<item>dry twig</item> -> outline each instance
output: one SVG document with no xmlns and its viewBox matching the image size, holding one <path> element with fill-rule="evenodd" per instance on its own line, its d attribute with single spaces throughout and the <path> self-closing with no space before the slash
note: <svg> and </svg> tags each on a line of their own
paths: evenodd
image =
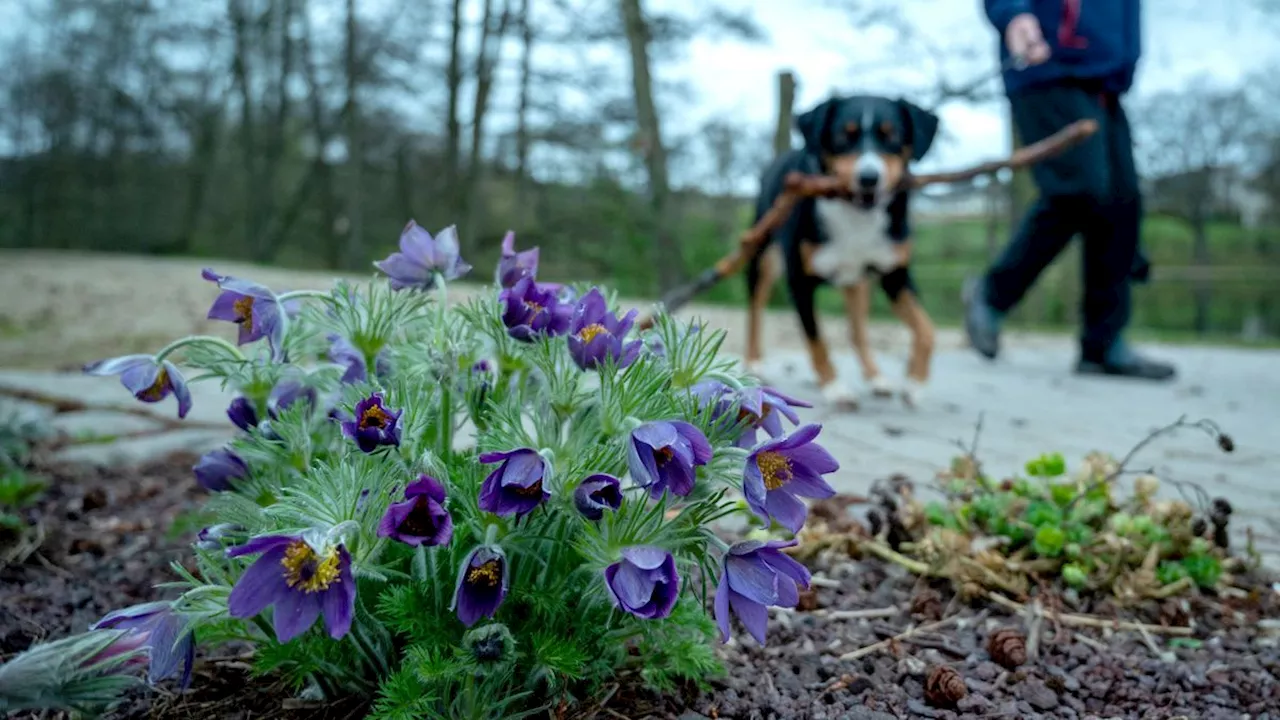
<svg viewBox="0 0 1280 720">
<path fill-rule="evenodd" d="M 889 647 L 894 644 L 918 634 L 937 630 L 950 625 L 962 619 L 958 614 L 939 621 L 914 627 L 885 640 L 880 641 L 839 656 L 839 661 L 849 661 L 856 660 Z"/>
<path fill-rule="evenodd" d="M 809 613 L 816 617 L 822 617 L 833 620 L 876 619 L 894 617 L 903 613 L 903 609 L 899 607 L 876 608 L 857 610 L 816 610 Z"/>
<path fill-rule="evenodd" d="M 1055 622 L 1068 626 L 1118 630 L 1139 631 L 1144 630 L 1151 633 L 1181 636 L 1192 636 L 1192 628 L 1183 626 L 1160 626 L 1128 621 L 1110 620 L 1094 616 L 1077 614 L 1068 614 L 1046 611 L 1045 615 Z M 994 602 L 1019 614 L 1027 612 L 1026 606 L 994 592 L 988 592 L 987 597 Z"/>
</svg>

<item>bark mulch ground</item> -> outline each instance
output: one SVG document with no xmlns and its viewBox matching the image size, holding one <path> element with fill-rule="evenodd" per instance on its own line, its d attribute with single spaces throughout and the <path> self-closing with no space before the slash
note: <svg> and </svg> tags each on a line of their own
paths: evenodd
<svg viewBox="0 0 1280 720">
<path fill-rule="evenodd" d="M 774 613 L 766 648 L 743 634 L 722 649 L 728 675 L 712 681 L 713 692 L 657 697 L 625 682 L 600 705 L 568 711 L 566 718 L 789 719 L 990 718 L 1099 718 L 1280 719 L 1280 596 L 1266 577 L 1245 579 L 1248 595 L 1237 597 L 1200 596 L 1122 610 L 1102 601 L 1075 601 L 1048 593 L 1045 605 L 1063 612 L 1167 626 L 1195 623 L 1193 638 L 1174 639 L 1156 629 L 1148 633 L 1063 625 L 1046 614 L 1030 642 L 1024 617 L 996 604 L 961 604 L 944 586 L 930 586 L 896 566 L 879 560 L 835 557 L 815 563 L 816 585 L 796 611 Z M 154 584 L 173 580 L 169 562 L 182 561 L 201 520 L 196 514 L 203 498 L 189 471 L 195 457 L 178 455 L 139 468 L 111 469 L 61 465 L 37 468 L 50 487 L 27 517 L 43 529 L 43 541 L 24 561 L 0 569 L 0 661 L 36 642 L 81 631 L 114 608 L 160 598 Z M 360 718 L 364 708 L 358 702 L 310 706 L 293 699 L 277 684 L 249 677 L 249 664 L 231 647 L 200 656 L 192 689 L 180 695 L 171 687 L 137 692 L 111 713 L 114 718 Z M 882 649 L 858 653 L 862 648 L 883 641 Z M 944 620 L 932 633 L 917 628 Z M 1001 630 L 995 648 L 988 641 Z"/>
</svg>

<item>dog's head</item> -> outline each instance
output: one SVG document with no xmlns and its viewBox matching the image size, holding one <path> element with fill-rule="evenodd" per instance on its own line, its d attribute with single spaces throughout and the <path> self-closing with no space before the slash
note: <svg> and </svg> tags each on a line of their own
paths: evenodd
<svg viewBox="0 0 1280 720">
<path fill-rule="evenodd" d="M 869 210 L 886 203 L 903 176 L 908 162 L 921 159 L 930 149 L 938 129 L 939 117 L 906 100 L 872 96 L 832 97 L 796 118 L 796 125 L 802 136 L 807 150 L 821 157 L 828 171 L 848 183 L 861 207 Z"/>
</svg>

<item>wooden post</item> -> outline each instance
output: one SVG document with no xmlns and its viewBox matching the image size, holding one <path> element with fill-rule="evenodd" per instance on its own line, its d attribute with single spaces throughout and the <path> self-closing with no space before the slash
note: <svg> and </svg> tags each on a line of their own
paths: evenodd
<svg viewBox="0 0 1280 720">
<path fill-rule="evenodd" d="M 781 155 L 791 149 L 791 134 L 792 118 L 795 90 L 795 76 L 789 71 L 782 71 L 777 74 L 778 86 L 778 113 L 774 141 L 775 154 Z"/>
</svg>

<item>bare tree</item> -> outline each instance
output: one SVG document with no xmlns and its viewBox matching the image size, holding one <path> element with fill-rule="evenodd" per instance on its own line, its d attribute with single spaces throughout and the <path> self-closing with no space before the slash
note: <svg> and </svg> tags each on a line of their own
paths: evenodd
<svg viewBox="0 0 1280 720">
<path fill-rule="evenodd" d="M 1236 177 L 1244 173 L 1258 137 L 1258 114 L 1246 94 L 1239 88 L 1207 89 L 1208 83 L 1202 80 L 1188 85 L 1191 89 L 1156 94 L 1136 103 L 1132 115 L 1135 119 L 1134 133 L 1138 159 L 1150 181 L 1145 206 L 1149 213 L 1165 215 L 1186 222 L 1192 234 L 1192 262 L 1201 267 L 1211 263 L 1208 226 L 1215 215 L 1236 211 L 1231 194 Z M 1201 333 L 1208 332 L 1211 289 L 1207 280 L 1196 283 L 1194 328 Z"/>
</svg>

